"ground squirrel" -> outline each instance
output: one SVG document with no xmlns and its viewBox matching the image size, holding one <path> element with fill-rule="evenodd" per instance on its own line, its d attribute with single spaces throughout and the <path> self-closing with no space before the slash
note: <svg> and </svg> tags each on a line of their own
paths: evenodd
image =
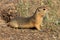
<svg viewBox="0 0 60 40">
<path fill-rule="evenodd" d="M 40 27 L 42 23 L 43 19 L 44 16 L 47 11 L 48 7 L 46 6 L 40 6 L 42 7 L 38 7 L 35 12 L 33 16 L 26 18 L 20 17 L 16 17 L 13 19 L 8 23 L 11 27 L 18 28 L 33 28 L 34 27 L 38 30 L 40 30 Z"/>
</svg>

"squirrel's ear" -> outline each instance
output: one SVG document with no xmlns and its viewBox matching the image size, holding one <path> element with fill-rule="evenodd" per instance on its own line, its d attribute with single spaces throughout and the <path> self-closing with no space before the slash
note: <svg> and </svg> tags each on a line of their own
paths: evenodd
<svg viewBox="0 0 60 40">
<path fill-rule="evenodd" d="M 41 9 L 37 8 L 37 11 L 40 12 L 40 10 Z"/>
</svg>

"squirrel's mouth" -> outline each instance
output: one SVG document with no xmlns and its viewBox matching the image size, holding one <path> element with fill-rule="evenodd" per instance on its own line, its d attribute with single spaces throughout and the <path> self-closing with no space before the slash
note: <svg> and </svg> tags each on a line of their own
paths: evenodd
<svg viewBox="0 0 60 40">
<path fill-rule="evenodd" d="M 39 15 L 42 17 L 44 17 L 44 14 Z"/>
</svg>

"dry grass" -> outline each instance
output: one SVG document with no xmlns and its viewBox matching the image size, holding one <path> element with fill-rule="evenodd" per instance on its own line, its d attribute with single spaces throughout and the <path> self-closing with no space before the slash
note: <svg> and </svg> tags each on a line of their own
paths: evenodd
<svg viewBox="0 0 60 40">
<path fill-rule="evenodd" d="M 37 8 L 42 5 L 48 5 L 50 8 L 49 13 L 48 11 L 48 15 L 47 13 L 46 16 L 44 18 L 43 26 L 46 26 L 48 28 L 52 28 L 53 29 L 60 25 L 59 22 L 60 24 L 60 17 L 59 19 L 60 15 L 59 17 L 60 11 L 59 13 L 60 7 L 60 1 L 58 0 L 34 0 L 36 1 L 30 0 L 20 0 L 18 3 L 18 10 L 20 14 L 20 16 L 27 17 L 29 17 L 33 15 L 36 9 Z"/>
<path fill-rule="evenodd" d="M 44 18 L 43 25 L 42 23 L 43 27 L 41 28 L 47 27 L 48 28 L 52 28 L 53 29 L 59 26 L 60 26 L 60 14 L 59 16 L 60 12 L 59 9 L 60 11 L 60 0 L 34 0 L 36 1 L 30 0 L 16 0 L 15 1 L 13 0 L 11 1 L 7 0 L 6 1 L 2 0 L 4 1 L 0 0 L 0 9 L 0 13 L 2 13 L 1 11 L 5 10 L 3 13 L 5 13 L 5 12 L 9 14 L 10 12 L 10 10 L 13 14 L 12 15 L 16 12 L 14 11 L 17 10 L 17 12 L 16 14 L 18 14 L 23 17 L 29 17 L 33 15 L 37 7 L 38 8 L 40 6 L 44 5 L 48 5 L 50 8 L 49 12 L 48 12 Z M 10 9 L 8 12 L 9 7 Z M 2 6 L 2 7 L 1 8 L 1 6 Z M 11 9 L 12 9 L 13 10 L 11 10 Z"/>
</svg>

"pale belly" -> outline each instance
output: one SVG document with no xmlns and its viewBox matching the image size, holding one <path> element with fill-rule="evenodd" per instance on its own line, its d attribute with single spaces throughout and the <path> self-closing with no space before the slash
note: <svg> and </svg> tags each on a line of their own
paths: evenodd
<svg viewBox="0 0 60 40">
<path fill-rule="evenodd" d="M 30 23 L 26 24 L 19 24 L 19 27 L 22 28 L 30 28 L 34 27 L 34 24 L 33 23 Z"/>
</svg>

